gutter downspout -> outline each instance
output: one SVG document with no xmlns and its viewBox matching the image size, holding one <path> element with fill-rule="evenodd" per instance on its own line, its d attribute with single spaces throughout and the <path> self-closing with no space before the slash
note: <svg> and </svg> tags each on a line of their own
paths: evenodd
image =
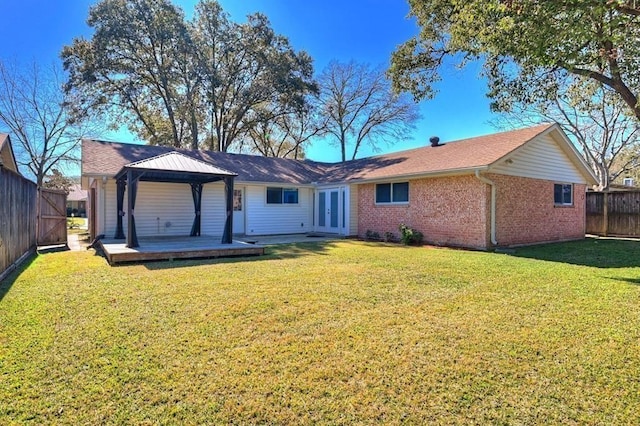
<svg viewBox="0 0 640 426">
<path fill-rule="evenodd" d="M 498 245 L 496 238 L 496 186 L 494 182 L 485 177 L 480 174 L 480 170 L 476 168 L 475 173 L 476 178 L 482 182 L 489 185 L 491 188 L 490 216 L 490 238 L 491 242 L 494 246 Z"/>
</svg>

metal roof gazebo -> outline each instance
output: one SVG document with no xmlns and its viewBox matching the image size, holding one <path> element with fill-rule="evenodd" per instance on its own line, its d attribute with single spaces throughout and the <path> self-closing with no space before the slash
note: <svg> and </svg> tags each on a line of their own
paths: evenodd
<svg viewBox="0 0 640 426">
<path fill-rule="evenodd" d="M 238 175 L 217 167 L 211 164 L 176 151 L 167 153 L 125 165 L 115 176 L 117 187 L 117 221 L 115 239 L 126 239 L 126 246 L 130 248 L 139 247 L 135 223 L 135 206 L 138 182 L 143 181 L 173 183 L 185 183 L 190 184 L 194 203 L 194 220 L 191 231 L 190 236 L 200 236 L 201 228 L 201 212 L 203 184 L 222 180 L 225 184 L 226 218 L 222 240 L 223 244 L 232 244 L 233 214 L 233 192 L 234 178 Z M 124 202 L 124 194 L 128 187 L 127 210 L 128 223 L 126 238 L 123 230 Z"/>
</svg>

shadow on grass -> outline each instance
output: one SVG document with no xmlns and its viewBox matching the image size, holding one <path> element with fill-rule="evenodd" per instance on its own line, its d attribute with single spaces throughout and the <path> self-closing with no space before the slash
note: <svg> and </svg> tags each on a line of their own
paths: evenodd
<svg viewBox="0 0 640 426">
<path fill-rule="evenodd" d="M 0 282 L 0 303 L 9 291 L 17 279 L 32 263 L 36 258 L 38 254 L 34 253 L 27 258 L 15 269 Z"/>
<path fill-rule="evenodd" d="M 248 263 L 278 259 L 291 259 L 314 255 L 326 255 L 327 250 L 335 246 L 335 241 L 325 241 L 321 242 L 313 242 L 291 243 L 266 246 L 264 255 L 224 257 L 193 259 L 177 259 L 169 261 L 159 261 L 120 263 L 114 266 L 123 266 L 135 264 L 141 264 L 150 270 L 155 270 L 179 268 L 212 264 Z"/>
<path fill-rule="evenodd" d="M 606 277 L 610 279 L 628 283 L 633 285 L 640 286 L 640 279 L 636 278 L 630 278 L 612 277 Z"/>
<path fill-rule="evenodd" d="M 70 248 L 66 244 L 64 245 L 49 246 L 39 247 L 37 251 L 37 253 L 42 255 L 54 253 L 70 251 Z"/>
<path fill-rule="evenodd" d="M 527 258 L 600 268 L 617 268 L 640 267 L 640 240 L 587 238 L 583 240 L 563 243 L 557 243 L 518 248 L 512 256 Z M 640 279 L 634 283 L 639 284 Z"/>
</svg>

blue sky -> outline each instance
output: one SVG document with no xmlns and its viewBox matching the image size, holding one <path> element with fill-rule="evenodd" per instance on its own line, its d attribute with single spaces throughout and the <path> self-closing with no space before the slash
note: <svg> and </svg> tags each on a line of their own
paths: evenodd
<svg viewBox="0 0 640 426">
<path fill-rule="evenodd" d="M 235 21 L 244 21 L 247 14 L 259 11 L 268 16 L 275 31 L 288 37 L 295 49 L 307 51 L 314 59 L 315 70 L 319 73 L 331 60 L 346 62 L 352 60 L 373 65 L 388 65 L 390 56 L 394 48 L 418 32 L 416 24 L 407 18 L 409 7 L 406 0 L 222 0 L 221 4 Z M 43 65 L 56 61 L 63 46 L 79 36 L 90 37 L 92 31 L 86 24 L 89 8 L 96 1 L 82 0 L 0 0 L 3 22 L 3 41 L 0 45 L 0 57 L 4 60 L 16 60 L 23 63 L 35 61 Z M 445 142 L 496 131 L 488 121 L 494 117 L 489 110 L 489 101 L 486 97 L 486 82 L 479 77 L 481 65 L 472 64 L 463 70 L 458 70 L 451 66 L 442 71 L 443 81 L 436 86 L 439 92 L 434 100 L 423 101 L 419 106 L 422 116 L 410 140 L 390 146 L 382 146 L 384 153 L 426 145 L 430 136 L 437 135 Z M 339 161 L 338 147 L 328 148 L 319 144 L 308 149 L 308 158 L 320 161 Z M 116 133 L 101 135 L 106 139 L 135 143 L 135 137 L 124 130 Z M 189 16 L 198 0 L 174 0 Z M 371 151 L 365 150 L 358 156 L 371 155 Z"/>
</svg>

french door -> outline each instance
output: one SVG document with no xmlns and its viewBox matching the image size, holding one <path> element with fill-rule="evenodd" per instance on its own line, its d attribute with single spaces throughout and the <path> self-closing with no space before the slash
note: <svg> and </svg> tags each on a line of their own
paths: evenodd
<svg viewBox="0 0 640 426">
<path fill-rule="evenodd" d="M 318 193 L 318 205 L 317 213 L 318 217 L 317 228 L 318 232 L 335 233 L 339 233 L 339 229 L 340 225 L 339 220 L 340 217 L 339 210 L 340 205 L 339 200 L 339 189 L 334 189 L 320 190 Z"/>
</svg>

